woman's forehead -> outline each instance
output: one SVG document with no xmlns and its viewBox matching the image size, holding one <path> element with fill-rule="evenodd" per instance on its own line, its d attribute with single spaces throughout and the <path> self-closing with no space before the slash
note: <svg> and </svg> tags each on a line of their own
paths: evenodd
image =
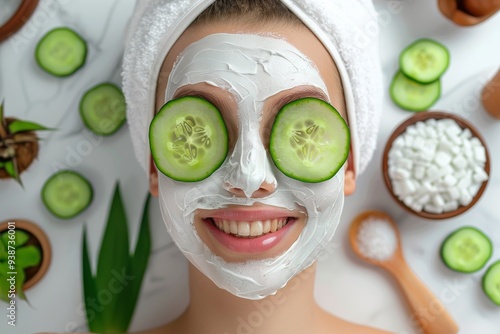
<svg viewBox="0 0 500 334">
<path fill-rule="evenodd" d="M 167 87 L 165 101 L 173 98 L 176 90 L 182 86 L 200 83 L 207 83 L 228 90 L 239 100 L 252 99 L 263 101 L 269 97 L 297 86 L 309 86 L 314 87 L 328 95 L 327 87 L 314 63 L 305 55 L 285 40 L 257 35 L 239 34 L 223 34 L 219 33 L 207 36 L 187 46 L 180 54 L 173 67 Z"/>
<path fill-rule="evenodd" d="M 310 30 L 305 27 L 296 27 L 292 29 L 288 26 L 272 25 L 261 25 L 251 28 L 233 24 L 214 23 L 209 25 L 200 25 L 192 27 L 185 31 L 172 47 L 164 61 L 158 78 L 156 105 L 158 109 L 165 101 L 165 92 L 171 71 L 179 56 L 188 46 L 212 34 L 224 33 L 233 34 L 253 34 L 262 36 L 273 37 L 280 39 L 285 40 L 306 55 L 319 71 L 321 77 L 326 85 L 327 89 L 326 93 L 330 98 L 331 102 L 341 114 L 345 115 L 345 106 L 341 81 L 337 68 L 330 55 L 323 45 Z"/>
</svg>

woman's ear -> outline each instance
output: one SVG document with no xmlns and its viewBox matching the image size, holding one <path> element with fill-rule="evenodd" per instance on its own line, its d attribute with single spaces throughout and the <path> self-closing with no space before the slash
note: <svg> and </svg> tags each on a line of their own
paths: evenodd
<svg viewBox="0 0 500 334">
<path fill-rule="evenodd" d="M 154 197 L 158 197 L 158 174 L 154 164 L 154 162 L 152 158 L 150 158 L 150 164 L 149 183 L 149 190 L 152 196 Z"/>
<path fill-rule="evenodd" d="M 354 194 L 354 193 L 356 189 L 356 176 L 354 170 L 354 164 L 352 160 L 352 154 L 351 151 L 348 158 L 347 165 L 345 170 L 344 183 L 344 194 L 347 196 Z"/>
</svg>

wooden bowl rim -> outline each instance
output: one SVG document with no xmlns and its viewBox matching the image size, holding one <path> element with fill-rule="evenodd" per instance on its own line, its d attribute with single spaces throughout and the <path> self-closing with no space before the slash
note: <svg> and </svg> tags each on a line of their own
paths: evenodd
<svg viewBox="0 0 500 334">
<path fill-rule="evenodd" d="M 12 16 L 4 25 L 0 26 L 0 42 L 8 38 L 13 34 L 19 30 L 28 20 L 31 16 L 35 10 L 38 4 L 39 0 L 22 0 L 22 1 L 18 9 Z"/>
<path fill-rule="evenodd" d="M 16 228 L 27 232 L 34 236 L 39 242 L 41 246 L 42 259 L 40 267 L 33 277 L 23 283 L 23 290 L 27 290 L 37 284 L 44 276 L 48 270 L 51 260 L 52 255 L 50 242 L 46 234 L 36 223 L 23 219 L 10 219 L 4 221 L 0 223 L 0 233 L 4 232 L 7 228 L 9 222 L 15 222 Z"/>
<path fill-rule="evenodd" d="M 481 16 L 474 16 L 465 11 L 459 9 L 457 4 L 457 0 L 438 0 L 438 7 L 442 13 L 442 14 L 453 22 L 461 26 L 471 26 L 479 24 L 485 21 L 497 13 L 497 11 Z"/>
<path fill-rule="evenodd" d="M 436 220 L 447 219 L 457 216 L 467 211 L 474 206 L 481 197 L 485 190 L 489 180 L 484 181 L 479 190 L 469 205 L 465 206 L 461 206 L 456 210 L 439 214 L 435 214 L 426 212 L 425 211 L 417 212 L 407 206 L 394 194 L 392 186 L 391 180 L 388 174 L 388 154 L 392 146 L 393 141 L 400 135 L 405 132 L 407 127 L 416 123 L 419 121 L 425 121 L 429 119 L 453 119 L 463 129 L 468 128 L 474 136 L 480 140 L 485 149 L 486 155 L 485 171 L 490 177 L 490 154 L 484 138 L 476 128 L 468 121 L 459 116 L 448 112 L 440 111 L 428 111 L 418 113 L 407 119 L 397 126 L 387 141 L 383 152 L 382 161 L 382 169 L 384 182 L 391 196 L 396 202 L 400 206 L 407 211 L 419 217 L 423 218 Z"/>
</svg>

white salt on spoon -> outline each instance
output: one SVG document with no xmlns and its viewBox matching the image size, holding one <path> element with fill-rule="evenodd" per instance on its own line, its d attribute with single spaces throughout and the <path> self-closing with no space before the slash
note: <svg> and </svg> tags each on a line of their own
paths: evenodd
<svg viewBox="0 0 500 334">
<path fill-rule="evenodd" d="M 458 332 L 458 327 L 439 299 L 425 286 L 410 268 L 403 257 L 400 238 L 397 226 L 390 216 L 380 211 L 365 211 L 356 217 L 350 226 L 349 235 L 350 244 L 356 255 L 365 261 L 384 269 L 393 276 L 401 288 L 410 307 L 414 318 L 425 334 L 454 334 Z M 439 310 L 438 314 L 433 314 L 432 322 L 427 318 L 430 307 L 434 310 Z"/>
</svg>

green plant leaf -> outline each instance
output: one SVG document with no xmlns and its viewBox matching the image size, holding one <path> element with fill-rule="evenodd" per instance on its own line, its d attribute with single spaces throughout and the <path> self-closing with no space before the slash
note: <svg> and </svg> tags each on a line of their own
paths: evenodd
<svg viewBox="0 0 500 334">
<path fill-rule="evenodd" d="M 22 288 L 25 282 L 25 278 L 26 278 L 24 270 L 18 267 L 15 274 L 7 274 L 11 271 L 9 267 L 7 262 L 0 262 L 0 299 L 6 302 L 10 302 L 10 296 L 13 292 L 10 288 L 11 286 L 8 280 L 11 276 L 15 276 L 15 290 L 14 292 L 17 298 L 27 301 L 27 299 Z"/>
<path fill-rule="evenodd" d="M 151 251 L 151 237 L 149 219 L 149 204 L 151 196 L 148 194 L 144 204 L 142 218 L 138 238 L 137 240 L 134 254 L 130 257 L 129 268 L 130 275 L 134 277 L 130 285 L 126 287 L 126 293 L 121 294 L 120 307 L 119 314 L 123 314 L 123 332 L 127 332 L 129 326 L 133 315 L 140 292 L 144 275 L 147 268 Z"/>
<path fill-rule="evenodd" d="M 93 276 L 89 258 L 86 233 L 86 229 L 84 227 L 82 246 L 82 264 L 83 282 L 84 298 L 86 309 L 87 324 L 90 331 L 96 333 L 103 333 L 104 330 L 101 319 L 99 315 L 101 308 L 97 299 L 97 290 L 95 280 Z"/>
<path fill-rule="evenodd" d="M 15 283 L 16 289 L 16 296 L 22 300 L 28 301 L 24 293 L 23 286 L 25 282 L 25 273 L 23 269 L 19 268 L 17 268 L 16 281 L 16 285 Z"/>
<path fill-rule="evenodd" d="M 22 183 L 18 173 L 17 164 L 14 160 L 9 160 L 5 162 L 4 170 L 5 169 L 8 175 L 9 175 L 15 180 L 22 186 Z"/>
<path fill-rule="evenodd" d="M 0 168 L 4 168 L 5 164 L 4 162 L 0 161 Z"/>
<path fill-rule="evenodd" d="M 10 270 L 6 262 L 2 262 L 0 265 L 0 299 L 6 302 L 10 301 L 9 295 L 13 292 L 10 289 L 10 283 L 8 280 L 11 276 L 15 276 L 15 295 L 19 298 L 23 300 L 27 300 L 22 287 L 25 282 L 25 274 L 24 270 L 16 270 L 17 274 L 7 274 Z"/>
<path fill-rule="evenodd" d="M 37 123 L 28 121 L 19 120 L 15 120 L 9 124 L 8 127 L 10 133 L 13 134 L 30 131 L 53 130 L 50 128 L 48 128 Z"/>
<path fill-rule="evenodd" d="M 9 240 L 14 240 L 16 244 L 11 244 L 11 246 L 18 247 L 23 246 L 30 239 L 29 234 L 22 230 L 17 229 L 13 235 L 15 236 L 14 239 L 10 239 L 9 234 L 6 232 L 2 233 L 0 237 L 2 241 L 5 246 L 9 245 Z"/>
<path fill-rule="evenodd" d="M 9 288 L 10 284 L 7 280 L 8 277 L 6 273 L 10 271 L 8 267 L 8 266 L 7 262 L 0 262 L 0 300 L 7 302 L 9 301 L 8 294 L 9 296 Z"/>
<path fill-rule="evenodd" d="M 7 249 L 4 243 L 5 242 L 0 241 L 0 261 L 3 261 L 7 259 Z"/>
<path fill-rule="evenodd" d="M 8 160 L 7 162 L 6 160 L 4 167 L 8 175 L 9 175 L 14 178 L 16 178 L 16 174 L 17 174 L 15 169 L 13 160 Z"/>
<path fill-rule="evenodd" d="M 103 306 L 102 317 L 102 322 L 108 333 L 115 333 L 109 330 L 118 327 L 123 318 L 123 316 L 117 312 L 117 307 L 119 299 L 117 293 L 112 293 L 113 290 L 112 285 L 118 281 L 117 276 L 122 278 L 124 272 L 126 275 L 129 259 L 129 247 L 128 224 L 124 208 L 121 197 L 119 184 L 117 184 L 115 189 L 106 227 L 100 248 L 96 276 L 96 283 L 97 291 L 105 290 L 111 292 L 110 300 Z"/>
<path fill-rule="evenodd" d="M 41 261 L 41 253 L 40 249 L 32 245 L 22 247 L 16 250 L 16 268 L 23 269 L 39 265 Z"/>
<path fill-rule="evenodd" d="M 84 292 L 87 310 L 87 323 L 91 332 L 111 334 L 127 332 L 135 309 L 151 251 L 151 236 L 149 222 L 149 207 L 150 195 L 146 198 L 136 246 L 133 254 L 129 254 L 129 239 L 126 215 L 121 197 L 119 184 L 117 184 L 115 190 L 109 212 L 108 219 L 99 252 L 96 276 L 92 276 L 87 245 L 86 237 L 84 233 L 83 246 L 83 270 Z M 95 302 L 91 305 L 89 301 Z M 95 308 L 99 308 L 98 313 Z"/>
</svg>

